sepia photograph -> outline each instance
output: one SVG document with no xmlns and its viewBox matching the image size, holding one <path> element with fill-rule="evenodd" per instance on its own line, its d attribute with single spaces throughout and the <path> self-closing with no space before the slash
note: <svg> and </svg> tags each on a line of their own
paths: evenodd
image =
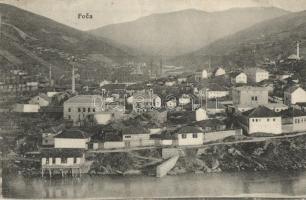
<svg viewBox="0 0 306 200">
<path fill-rule="evenodd" d="M 306 199 L 306 0 L 0 0 L 0 199 L 249 199 Z"/>
</svg>

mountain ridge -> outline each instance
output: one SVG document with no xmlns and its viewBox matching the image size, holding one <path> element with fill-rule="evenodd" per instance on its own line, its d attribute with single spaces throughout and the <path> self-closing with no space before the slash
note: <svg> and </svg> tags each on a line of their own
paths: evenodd
<svg viewBox="0 0 306 200">
<path fill-rule="evenodd" d="M 99 37 L 101 36 L 110 39 L 115 42 L 137 50 L 141 53 L 149 55 L 174 56 L 194 51 L 216 40 L 250 26 L 260 21 L 284 15 L 289 13 L 289 11 L 273 7 L 251 7 L 249 8 L 238 8 L 214 12 L 209 12 L 193 9 L 189 9 L 165 13 L 152 14 L 132 21 L 107 25 L 97 29 L 89 30 L 88 32 Z"/>
</svg>

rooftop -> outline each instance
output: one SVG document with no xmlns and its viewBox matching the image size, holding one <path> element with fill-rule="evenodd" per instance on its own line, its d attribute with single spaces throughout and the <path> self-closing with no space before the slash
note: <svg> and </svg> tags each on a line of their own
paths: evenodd
<svg viewBox="0 0 306 200">
<path fill-rule="evenodd" d="M 101 101 L 102 97 L 103 96 L 97 95 L 79 95 L 72 97 L 68 99 L 68 100 L 64 102 L 65 104 L 70 103 L 85 103 L 83 104 L 93 103 L 94 99 L 100 99 Z"/>
<path fill-rule="evenodd" d="M 175 132 L 179 134 L 186 133 L 196 133 L 203 132 L 201 128 L 196 126 L 184 126 L 180 128 L 175 131 Z"/>
<path fill-rule="evenodd" d="M 78 129 L 67 129 L 69 130 L 64 130 L 59 134 L 54 137 L 57 138 L 63 138 L 80 139 L 84 139 L 89 137 L 87 133 Z"/>
<path fill-rule="evenodd" d="M 285 92 L 290 93 L 290 94 L 297 90 L 299 88 L 304 89 L 302 88 L 301 87 L 296 85 L 297 86 L 293 86 L 286 89 Z"/>
<path fill-rule="evenodd" d="M 267 73 L 269 72 L 261 68 L 255 67 L 251 68 L 248 68 L 247 71 L 251 73 L 265 72 Z"/>
<path fill-rule="evenodd" d="M 288 108 L 290 109 L 284 110 L 280 112 L 282 117 L 286 118 L 287 117 L 293 117 L 306 116 L 306 113 L 303 111 L 298 109 L 292 108 Z"/>
<path fill-rule="evenodd" d="M 71 149 L 67 148 L 63 149 L 59 148 L 52 148 L 50 149 L 42 149 L 41 152 L 41 156 L 44 157 L 82 157 L 84 152 L 83 150 L 79 149 Z"/>
<path fill-rule="evenodd" d="M 248 86 L 240 86 L 242 87 L 238 87 L 234 88 L 234 90 L 243 91 L 268 91 L 268 88 L 264 87 L 260 87 Z"/>
<path fill-rule="evenodd" d="M 275 112 L 264 106 L 258 106 L 258 107 L 244 112 L 242 113 L 243 115 L 248 117 L 249 118 L 253 118 L 258 117 L 256 118 L 267 117 L 279 117 L 279 115 Z"/>
</svg>

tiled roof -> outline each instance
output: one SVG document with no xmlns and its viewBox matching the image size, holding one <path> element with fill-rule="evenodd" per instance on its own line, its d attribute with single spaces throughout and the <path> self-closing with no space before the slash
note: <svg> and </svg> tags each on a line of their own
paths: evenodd
<svg viewBox="0 0 306 200">
<path fill-rule="evenodd" d="M 280 112 L 282 117 L 286 118 L 287 117 L 295 117 L 302 116 L 306 116 L 306 113 L 301 110 L 293 108 L 288 108 L 290 109 L 284 110 Z"/>
<path fill-rule="evenodd" d="M 124 135 L 139 134 L 149 134 L 149 131 L 141 126 L 128 126 L 130 127 L 126 127 L 122 129 L 122 134 Z"/>
<path fill-rule="evenodd" d="M 177 134 L 186 133 L 196 133 L 203 132 L 201 128 L 196 126 L 185 126 L 181 128 L 180 128 L 176 131 L 175 132 L 179 133 Z"/>
<path fill-rule="evenodd" d="M 102 96 L 96 95 L 78 95 L 70 98 L 66 101 L 63 103 L 85 103 L 83 104 L 88 103 L 92 103 L 93 101 L 93 99 L 97 98 L 102 99 Z"/>
<path fill-rule="evenodd" d="M 259 117 L 257 118 L 264 117 L 278 117 L 279 115 L 275 112 L 264 106 L 257 106 L 259 107 L 243 112 L 242 114 L 250 118 Z"/>
<path fill-rule="evenodd" d="M 208 87 L 210 91 L 226 91 L 228 90 L 218 84 L 214 83 L 210 83 Z"/>
<path fill-rule="evenodd" d="M 254 68 L 249 68 L 248 67 L 247 72 L 253 73 L 262 72 L 267 72 L 267 73 L 269 72 L 265 70 L 257 67 L 252 67 Z"/>
<path fill-rule="evenodd" d="M 238 87 L 234 88 L 234 90 L 245 91 L 251 91 L 249 92 L 254 91 L 268 91 L 268 88 L 264 87 L 260 87 L 246 86 L 240 86 L 242 87 Z"/>
<path fill-rule="evenodd" d="M 226 124 L 222 121 L 217 119 L 206 119 L 208 120 L 204 120 L 195 122 L 195 124 L 203 128 L 206 127 L 215 127 L 220 125 L 224 125 Z"/>
<path fill-rule="evenodd" d="M 44 157 L 76 157 L 81 157 L 83 155 L 84 151 L 85 150 L 77 149 L 71 149 L 67 148 L 63 149 L 59 148 L 52 148 L 50 149 L 42 149 L 41 152 L 41 156 Z"/>
<path fill-rule="evenodd" d="M 299 88 L 301 87 L 299 86 L 293 86 L 288 88 L 284 91 L 291 94 L 292 93 Z"/>
<path fill-rule="evenodd" d="M 84 139 L 89 137 L 87 133 L 78 129 L 67 129 L 69 130 L 65 130 L 59 134 L 54 137 L 57 138 L 64 138 L 79 139 Z"/>
</svg>

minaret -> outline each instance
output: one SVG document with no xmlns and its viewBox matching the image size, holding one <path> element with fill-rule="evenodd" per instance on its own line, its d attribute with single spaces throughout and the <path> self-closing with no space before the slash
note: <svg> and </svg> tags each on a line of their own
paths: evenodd
<svg viewBox="0 0 306 200">
<path fill-rule="evenodd" d="M 50 64 L 49 69 L 49 83 L 51 87 L 52 85 L 52 67 Z"/>
<path fill-rule="evenodd" d="M 299 50 L 299 41 L 297 41 L 297 51 L 296 49 L 297 53 L 296 53 L 298 60 L 300 58 L 299 53 L 300 53 Z"/>
<path fill-rule="evenodd" d="M 72 70 L 72 93 L 75 94 L 75 72 L 74 65 L 71 67 L 73 67 Z"/>
</svg>

